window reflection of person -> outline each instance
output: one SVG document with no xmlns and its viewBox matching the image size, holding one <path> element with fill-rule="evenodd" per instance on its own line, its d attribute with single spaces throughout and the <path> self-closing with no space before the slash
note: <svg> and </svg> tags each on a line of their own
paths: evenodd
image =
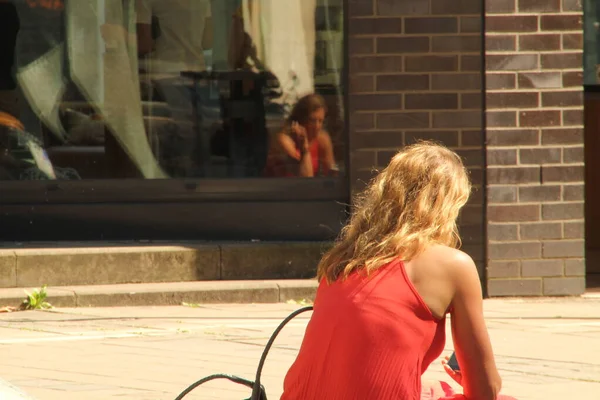
<svg viewBox="0 0 600 400">
<path fill-rule="evenodd" d="M 330 135 L 323 128 L 327 109 L 325 101 L 320 95 L 310 94 L 301 98 L 295 105 L 286 121 L 284 129 L 276 135 L 270 150 L 265 175 L 275 177 L 293 176 L 304 177 L 313 177 L 321 175 L 335 175 L 337 172 Z"/>
<path fill-rule="evenodd" d="M 0 112 L 4 112 L 19 118 L 19 97 L 17 93 L 17 83 L 14 75 L 15 61 L 15 51 L 18 32 L 20 28 L 20 22 L 16 7 L 11 0 L 0 0 Z"/>
<path fill-rule="evenodd" d="M 163 98 L 169 107 L 169 111 L 177 127 L 177 131 L 184 144 L 181 148 L 181 154 L 176 155 L 177 161 L 176 174 L 187 176 L 194 175 L 194 163 L 192 155 L 196 140 L 193 128 L 199 122 L 194 115 L 192 85 L 190 81 L 181 77 L 181 72 L 186 71 L 203 72 L 206 68 L 203 50 L 212 47 L 212 24 L 210 0 L 136 0 L 138 55 L 143 58 L 139 61 L 142 68 L 147 74 L 149 82 Z M 197 88 L 198 95 L 207 92 Z M 157 27 L 160 34 L 156 35 Z"/>
</svg>

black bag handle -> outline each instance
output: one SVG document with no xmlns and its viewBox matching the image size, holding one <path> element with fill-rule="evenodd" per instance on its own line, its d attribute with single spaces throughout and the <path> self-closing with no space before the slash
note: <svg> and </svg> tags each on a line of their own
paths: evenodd
<svg viewBox="0 0 600 400">
<path fill-rule="evenodd" d="M 252 396 L 247 400 L 267 400 L 265 388 L 261 385 L 260 381 L 262 372 L 266 358 L 276 338 L 282 329 L 294 318 L 300 314 L 314 309 L 314 306 L 308 306 L 299 309 L 290 314 L 280 323 L 271 336 L 263 352 L 258 365 L 255 380 L 254 382 L 246 379 L 231 375 L 223 374 L 216 374 L 205 377 L 194 383 L 184 390 L 175 400 L 181 400 L 194 389 L 203 384 L 209 381 L 217 379 L 226 379 L 239 384 L 252 388 Z"/>
<path fill-rule="evenodd" d="M 260 383 L 261 376 L 265 361 L 269 351 L 273 344 L 277 336 L 287 323 L 300 314 L 314 309 L 313 305 L 298 309 L 285 318 L 276 329 L 270 338 L 264 350 L 258 365 L 256 376 L 254 384 L 251 398 L 248 400 L 266 400 L 266 396 L 264 394 L 264 390 Z"/>
</svg>

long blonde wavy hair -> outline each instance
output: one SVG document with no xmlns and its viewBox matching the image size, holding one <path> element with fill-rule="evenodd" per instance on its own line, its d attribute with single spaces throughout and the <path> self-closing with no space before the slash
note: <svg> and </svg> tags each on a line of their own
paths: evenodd
<svg viewBox="0 0 600 400">
<path fill-rule="evenodd" d="M 460 211 L 469 198 L 471 186 L 467 172 L 459 156 L 454 152 L 436 143 L 424 141 L 404 148 L 394 156 L 388 166 L 373 180 L 362 194 L 357 197 L 350 221 L 342 230 L 333 248 L 324 255 L 318 267 L 317 274 L 319 281 L 324 278 L 330 283 L 339 279 L 348 277 L 353 271 L 362 270 L 369 274 L 397 258 L 408 261 L 435 243 L 458 248 L 460 241 L 456 221 Z"/>
</svg>

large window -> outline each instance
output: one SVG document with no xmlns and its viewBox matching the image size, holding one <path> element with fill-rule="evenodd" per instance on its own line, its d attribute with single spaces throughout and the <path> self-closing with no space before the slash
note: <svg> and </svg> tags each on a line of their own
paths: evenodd
<svg viewBox="0 0 600 400">
<path fill-rule="evenodd" d="M 584 85 L 591 86 L 600 85 L 600 7 L 595 0 L 583 0 L 584 12 Z"/>
<path fill-rule="evenodd" d="M 2 56 L 8 63 L 0 60 L 0 111 L 13 115 L 20 124 L 4 129 L 12 139 L 0 141 L 5 156 L 0 161 L 1 179 L 14 181 L 43 180 L 185 179 L 286 178 L 334 179 L 345 174 L 343 76 L 343 0 L 7 0 L 0 12 L 1 51 L 5 52 L 14 47 L 15 58 Z M 8 12 L 12 4 L 16 13 Z"/>
</svg>

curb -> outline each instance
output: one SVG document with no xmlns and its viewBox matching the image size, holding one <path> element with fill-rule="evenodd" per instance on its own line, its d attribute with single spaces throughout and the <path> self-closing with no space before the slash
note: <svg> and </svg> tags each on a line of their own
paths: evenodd
<svg viewBox="0 0 600 400">
<path fill-rule="evenodd" d="M 291 300 L 313 300 L 316 292 L 317 284 L 316 279 L 306 280 L 227 281 L 214 281 L 130 284 L 73 286 L 47 287 L 47 301 L 55 307 L 65 308 L 78 307 L 111 307 L 180 305 L 184 302 L 202 304 L 235 303 L 279 303 Z M 26 296 L 24 290 L 30 291 L 34 288 L 9 288 L 0 290 L 0 307 L 9 306 L 18 307 Z"/>
</svg>

